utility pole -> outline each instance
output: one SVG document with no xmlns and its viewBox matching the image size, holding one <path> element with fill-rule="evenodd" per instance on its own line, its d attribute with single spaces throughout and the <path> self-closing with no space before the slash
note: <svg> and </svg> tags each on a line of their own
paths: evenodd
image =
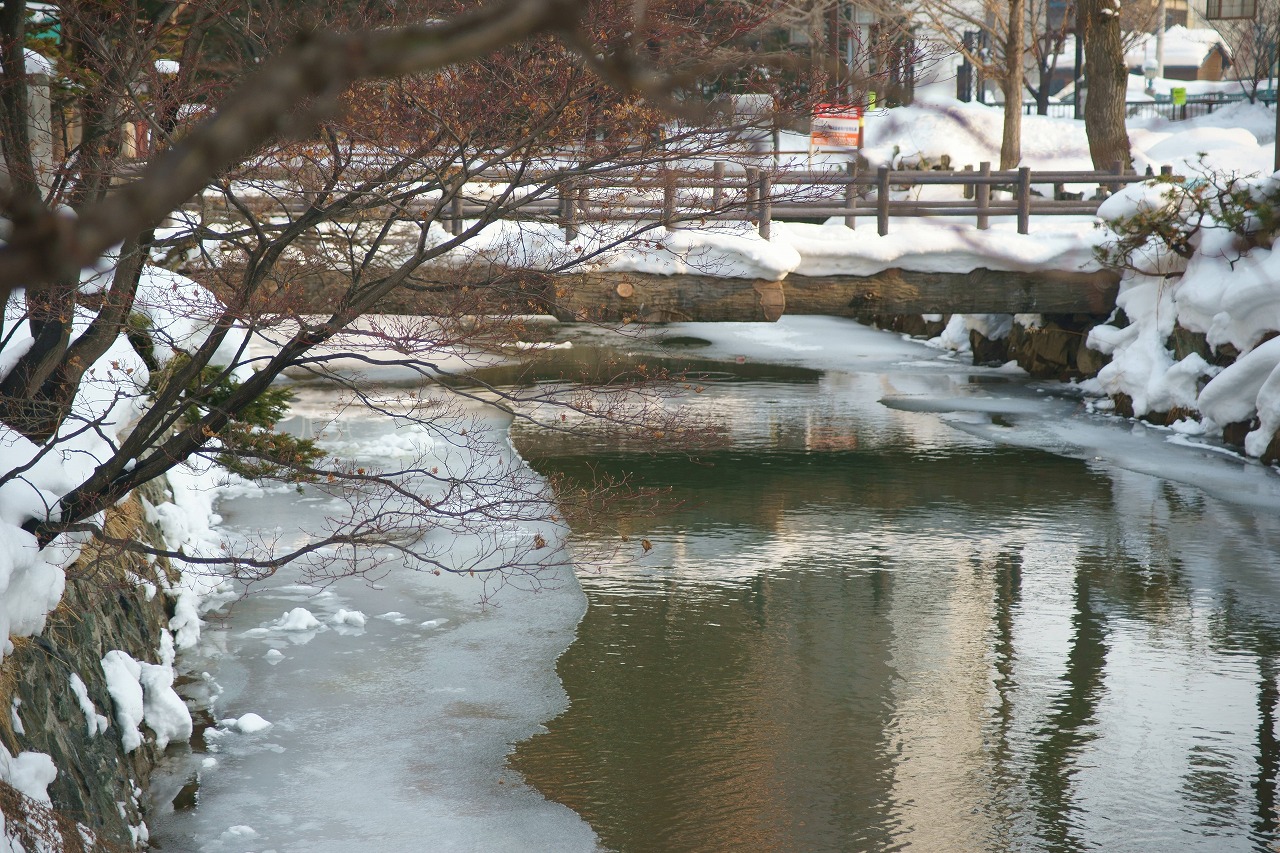
<svg viewBox="0 0 1280 853">
<path fill-rule="evenodd" d="M 1155 52 L 1156 72 L 1156 77 L 1162 79 L 1164 75 L 1164 59 L 1165 31 L 1167 27 L 1167 11 L 1166 0 L 1159 0 L 1157 8 L 1157 22 Z"/>
<path fill-rule="evenodd" d="M 1206 0 L 1205 9 L 1205 18 L 1210 21 L 1238 19 L 1249 19 L 1261 24 L 1260 15 L 1266 10 L 1260 10 L 1258 0 L 1247 0 L 1229 5 L 1224 4 L 1223 0 Z M 1280 80 L 1273 90 L 1275 94 L 1277 144 L 1273 166 L 1274 170 L 1280 172 Z M 1276 33 L 1280 34 L 1280 20 L 1278 20 Z M 1275 14 L 1280 18 L 1280 7 L 1278 7 Z M 1257 31 L 1262 31 L 1260 25 Z"/>
<path fill-rule="evenodd" d="M 1087 93 L 1083 76 L 1084 54 L 1084 42 L 1087 19 L 1078 1 L 1076 5 L 1074 76 L 1075 83 L 1074 98 L 1074 118 L 1081 121 L 1084 116 L 1084 98 Z"/>
</svg>

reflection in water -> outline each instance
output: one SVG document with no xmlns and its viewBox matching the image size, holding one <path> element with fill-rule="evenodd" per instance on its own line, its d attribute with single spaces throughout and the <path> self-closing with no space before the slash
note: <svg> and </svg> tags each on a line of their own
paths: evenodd
<svg viewBox="0 0 1280 853">
<path fill-rule="evenodd" d="M 1280 691 L 1277 686 L 1277 662 L 1274 650 L 1261 661 L 1261 678 L 1258 688 L 1259 722 L 1258 727 L 1257 774 L 1252 784 L 1256 799 L 1255 836 L 1262 838 L 1273 838 L 1278 836 L 1280 813 L 1277 809 L 1276 794 L 1277 780 L 1280 775 L 1280 740 L 1277 736 L 1276 715 L 1280 699 Z"/>
<path fill-rule="evenodd" d="M 1033 766 L 1029 780 L 1033 802 L 1039 822 L 1037 834 L 1054 850 L 1079 850 L 1088 847 L 1072 820 L 1081 807 L 1075 800 L 1072 778 L 1076 771 L 1075 761 L 1097 734 L 1092 728 L 1098 703 L 1102 699 L 1107 649 L 1105 624 L 1092 599 L 1090 577 L 1096 567 L 1090 560 L 1077 564 L 1074 586 L 1073 631 L 1060 693 L 1053 699 L 1051 710 L 1037 734 Z"/>
<path fill-rule="evenodd" d="M 832 374 L 813 381 L 722 383 L 697 402 L 730 418 L 735 445 L 692 463 L 675 457 L 637 457 L 517 429 L 520 450 L 539 470 L 586 478 L 592 468 L 637 472 L 649 485 L 670 486 L 690 504 L 624 529 L 653 542 L 651 554 L 582 579 L 591 605 L 558 668 L 571 708 L 516 750 L 511 762 L 544 794 L 584 815 L 606 845 L 619 851 L 1018 850 L 1267 850 L 1277 843 L 1276 663 L 1280 634 L 1276 517 L 1153 478 L 1032 451 L 992 447 L 952 432 L 934 415 L 880 407 L 875 401 L 906 386 L 950 381 L 921 376 L 875 377 Z M 580 530 L 583 541 L 609 536 L 606 530 Z"/>
</svg>

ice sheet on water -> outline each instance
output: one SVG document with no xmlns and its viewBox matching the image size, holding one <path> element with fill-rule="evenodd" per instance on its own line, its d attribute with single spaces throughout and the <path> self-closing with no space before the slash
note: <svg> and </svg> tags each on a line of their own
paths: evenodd
<svg viewBox="0 0 1280 853">
<path fill-rule="evenodd" d="M 494 592 L 490 608 L 477 607 L 484 583 L 477 577 L 401 572 L 389 574 L 376 588 L 358 581 L 335 583 L 322 601 L 308 588 L 265 589 L 236 604 L 222 633 L 228 654 L 205 663 L 224 690 L 214 711 L 237 726 L 204 733 L 218 763 L 202 767 L 199 758 L 175 773 L 200 773 L 200 806 L 194 811 L 159 816 L 157 835 L 168 847 L 205 853 L 243 853 L 246 845 L 221 838 L 230 825 L 248 825 L 257 832 L 252 849 L 305 850 L 309 853 L 347 853 L 351 850 L 419 850 L 428 838 L 435 849 L 590 851 L 598 848 L 594 833 L 578 816 L 527 787 L 505 769 L 510 745 L 532 734 L 566 706 L 554 668 L 585 608 L 585 597 L 571 573 L 548 575 L 541 593 L 533 596 L 513 587 Z M 281 493 L 252 498 L 252 508 L 242 513 L 234 502 L 220 508 L 228 520 L 247 529 L 267 515 L 286 528 L 304 523 L 318 508 Z M 355 456 L 366 433 L 371 449 L 384 446 L 387 424 L 372 419 L 349 423 L 344 439 Z M 283 603 L 306 611 L 328 630 L 278 631 Z M 288 646 L 288 666 L 272 666 L 280 658 L 264 656 L 263 641 L 279 643 L 297 636 L 312 638 L 306 646 Z M 273 722 L 268 738 L 238 736 L 249 713 Z M 479 545 L 463 538 L 449 544 L 462 559 Z M 362 631 L 341 632 L 357 614 L 369 614 Z M 244 636 L 249 628 L 270 628 L 259 636 Z M 549 526 L 541 531 L 549 540 L 557 534 Z"/>
<path fill-rule="evenodd" d="M 900 335 L 870 328 L 852 321 L 829 317 L 785 315 L 775 323 L 678 323 L 667 326 L 669 336 L 692 336 L 711 341 L 712 346 L 699 351 L 699 356 L 736 358 L 774 363 L 802 364 L 812 368 L 866 370 L 907 360 L 927 361 L 939 358 L 939 353 L 922 343 L 903 339 Z"/>
</svg>

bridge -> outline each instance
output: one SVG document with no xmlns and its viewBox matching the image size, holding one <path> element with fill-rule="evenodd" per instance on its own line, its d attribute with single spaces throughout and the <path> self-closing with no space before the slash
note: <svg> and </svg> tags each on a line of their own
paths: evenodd
<svg viewBox="0 0 1280 853">
<path fill-rule="evenodd" d="M 860 174 L 854 164 L 837 171 L 775 169 L 720 161 L 703 170 L 669 168 L 578 176 L 546 184 L 555 190 L 533 195 L 512 206 L 509 218 L 557 225 L 568 243 L 597 223 L 659 224 L 674 230 L 732 221 L 752 223 L 762 237 L 770 238 L 775 221 L 823 222 L 835 217 L 859 233 L 874 221 L 876 235 L 887 236 L 895 218 L 969 217 L 977 231 L 989 230 L 993 219 L 1007 218 L 1021 236 L 1029 234 L 1031 223 L 1047 217 L 1096 215 L 1100 202 L 1122 185 L 1153 178 L 1122 171 L 992 170 L 988 162 L 958 170 L 934 171 L 879 169 Z M 892 268 L 870 275 L 830 275 L 751 279 L 702 274 L 664 275 L 607 271 L 554 274 L 475 261 L 462 267 L 438 264 L 423 267 L 413 275 L 407 288 L 382 304 L 383 310 L 401 313 L 432 313 L 443 308 L 442 300 L 461 286 L 492 293 L 501 310 L 526 304 L 522 313 L 550 313 L 560 318 L 606 322 L 772 321 L 786 313 L 858 317 L 905 314 L 1012 313 L 1107 315 L 1113 309 L 1120 277 L 1111 271 L 1046 270 L 1023 272 L 988 269 L 942 272 Z M 437 202 L 434 217 L 455 234 L 489 210 L 485 196 L 468 194 L 465 188 L 444 204 Z M 304 284 L 303 303 L 323 311 L 346 279 L 340 271 L 312 275 Z M 954 187 L 948 198 L 911 197 L 914 191 L 932 187 Z M 502 175 L 485 175 L 483 179 L 498 182 Z M 1162 179 L 1177 180 L 1166 167 Z"/>
</svg>

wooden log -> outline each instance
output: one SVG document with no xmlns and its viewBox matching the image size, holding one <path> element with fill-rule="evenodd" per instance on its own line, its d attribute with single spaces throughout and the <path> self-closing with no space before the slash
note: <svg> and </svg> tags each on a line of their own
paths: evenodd
<svg viewBox="0 0 1280 853">
<path fill-rule="evenodd" d="M 785 284 L 775 281 L 725 278 L 705 275 L 666 276 L 636 273 L 562 275 L 555 280 L 554 315 L 561 320 L 614 323 L 623 322 L 655 323 L 689 321 L 749 321 L 771 322 L 781 316 L 785 308 Z"/>
<path fill-rule="evenodd" d="M 869 276 L 790 276 L 780 281 L 687 274 L 671 276 L 636 273 L 586 273 L 555 276 L 477 264 L 471 267 L 426 267 L 415 273 L 407 287 L 395 291 L 376 309 L 384 312 L 430 315 L 440 313 L 547 313 L 567 321 L 623 322 L 726 321 L 774 321 L 784 313 L 852 317 L 876 314 L 988 313 L 1052 313 L 1106 316 L 1114 308 L 1119 276 L 1110 272 L 1011 272 L 980 269 L 964 273 L 925 273 L 893 269 Z M 350 282 L 348 276 L 332 271 L 304 273 L 280 284 L 282 300 L 279 308 L 263 305 L 264 311 L 327 313 Z"/>
<path fill-rule="evenodd" d="M 595 273 L 561 277 L 556 280 L 556 315 L 562 319 L 650 322 L 687 321 L 721 322 L 774 320 L 782 314 L 858 317 L 868 314 L 998 313 L 1056 313 L 1106 316 L 1114 309 L 1119 280 L 1117 274 L 1107 271 L 1088 273 L 1062 271 L 1014 272 L 980 269 L 965 273 L 925 273 L 893 269 L 869 276 L 790 276 L 780 282 L 697 275 L 664 276 L 635 273 Z M 620 297 L 620 286 L 630 297 Z"/>
<path fill-rule="evenodd" d="M 790 276 L 784 280 L 788 313 L 854 317 L 869 313 L 898 314 L 971 313 L 1078 313 L 1105 316 L 1113 310 L 1120 277 L 1110 270 L 1089 273 L 1061 271 L 1015 272 L 979 269 L 964 273 L 931 273 L 892 269 L 869 276 Z"/>
</svg>

